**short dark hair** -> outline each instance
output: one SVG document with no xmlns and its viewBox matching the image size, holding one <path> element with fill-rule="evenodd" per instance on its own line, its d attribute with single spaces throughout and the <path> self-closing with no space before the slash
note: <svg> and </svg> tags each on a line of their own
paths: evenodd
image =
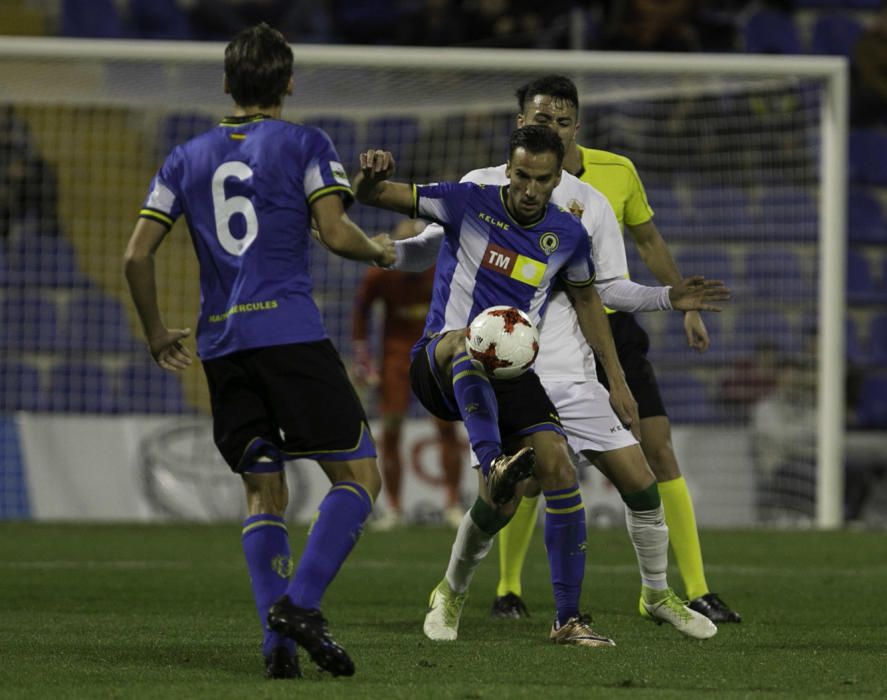
<svg viewBox="0 0 887 700">
<path fill-rule="evenodd" d="M 518 88 L 515 94 L 518 101 L 520 113 L 524 113 L 527 100 L 532 98 L 536 95 L 545 95 L 565 100 L 573 104 L 575 108 L 579 109 L 578 91 L 574 82 L 566 76 L 558 74 L 550 74 L 534 80 Z"/>
<path fill-rule="evenodd" d="M 224 68 L 229 92 L 237 104 L 243 106 L 277 106 L 281 104 L 293 73 L 293 53 L 282 34 L 264 22 L 240 32 L 226 47 Z"/>
<path fill-rule="evenodd" d="M 509 161 L 513 156 L 514 152 L 520 147 L 531 153 L 536 154 L 547 152 L 552 152 L 556 155 L 558 167 L 562 167 L 565 151 L 563 143 L 555 131 L 546 126 L 536 125 L 529 125 L 517 129 L 511 133 L 509 144 Z"/>
</svg>

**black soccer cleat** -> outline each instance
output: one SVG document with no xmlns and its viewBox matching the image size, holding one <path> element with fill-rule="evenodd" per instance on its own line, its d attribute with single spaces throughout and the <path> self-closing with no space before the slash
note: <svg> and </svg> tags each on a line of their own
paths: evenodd
<svg viewBox="0 0 887 700">
<path fill-rule="evenodd" d="M 530 617 L 530 614 L 523 600 L 516 594 L 510 592 L 503 596 L 499 596 L 494 599 L 491 611 L 491 617 L 501 619 L 518 619 L 522 617 Z"/>
<path fill-rule="evenodd" d="M 716 593 L 710 592 L 689 602 L 688 607 L 697 612 L 705 616 L 714 623 L 741 623 L 741 615 L 727 606 L 719 597 Z"/>
<path fill-rule="evenodd" d="M 335 676 L 352 676 L 355 671 L 354 665 L 347 653 L 329 634 L 326 621 L 318 610 L 295 606 L 285 594 L 270 607 L 267 620 L 271 629 L 292 639 L 308 653 L 320 669 L 328 672 Z"/>
<path fill-rule="evenodd" d="M 532 447 L 524 447 L 513 455 L 501 455 L 493 460 L 487 476 L 487 484 L 490 498 L 495 505 L 502 505 L 514 499 L 517 484 L 532 475 L 536 464 L 535 453 Z"/>
<path fill-rule="evenodd" d="M 284 646 L 278 646 L 272 650 L 270 654 L 265 657 L 265 677 L 272 680 L 281 679 L 293 679 L 302 677 L 297 655 L 290 653 L 289 649 Z"/>
</svg>

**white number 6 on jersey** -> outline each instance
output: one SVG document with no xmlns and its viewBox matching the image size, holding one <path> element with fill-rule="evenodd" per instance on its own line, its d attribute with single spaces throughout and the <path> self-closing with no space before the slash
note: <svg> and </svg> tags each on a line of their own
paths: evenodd
<svg viewBox="0 0 887 700">
<path fill-rule="evenodd" d="M 232 161 L 223 164 L 216 169 L 212 181 L 212 192 L 217 236 L 220 243 L 227 252 L 236 256 L 243 255 L 258 235 L 258 222 L 256 213 L 251 200 L 243 196 L 225 197 L 224 185 L 227 178 L 234 177 L 242 181 L 252 176 L 253 172 L 244 162 Z M 235 238 L 230 231 L 230 219 L 237 214 L 243 215 L 246 223 L 246 234 L 241 238 Z"/>
</svg>

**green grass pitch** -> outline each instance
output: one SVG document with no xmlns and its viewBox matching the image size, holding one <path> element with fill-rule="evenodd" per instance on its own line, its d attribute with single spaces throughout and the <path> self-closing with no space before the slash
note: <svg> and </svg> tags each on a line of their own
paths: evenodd
<svg viewBox="0 0 887 700">
<path fill-rule="evenodd" d="M 495 550 L 477 573 L 457 643 L 430 643 L 420 632 L 428 594 L 442 575 L 453 535 L 451 530 L 418 527 L 387 533 L 367 532 L 326 596 L 324 608 L 334 634 L 347 648 L 358 666 L 355 677 L 334 679 L 321 673 L 303 656 L 303 680 L 268 682 L 261 677 L 258 624 L 241 555 L 238 524 L 144 526 L 0 523 L 0 697 L 5 698 L 467 698 L 606 698 L 632 696 L 655 698 L 887 697 L 887 535 L 875 532 L 708 531 L 702 534 L 710 585 L 745 616 L 742 625 L 722 625 L 717 637 L 705 643 L 683 638 L 674 630 L 645 621 L 637 614 L 638 574 L 624 531 L 591 531 L 583 604 L 595 616 L 595 626 L 618 642 L 614 649 L 557 648 L 547 640 L 552 606 L 543 545 L 537 530 L 525 571 L 525 596 L 533 616 L 525 621 L 492 621 L 488 616 L 497 570 Z M 304 541 L 305 527 L 290 528 L 296 552 Z M 679 573 L 672 569 L 671 581 L 680 592 Z"/>
</svg>

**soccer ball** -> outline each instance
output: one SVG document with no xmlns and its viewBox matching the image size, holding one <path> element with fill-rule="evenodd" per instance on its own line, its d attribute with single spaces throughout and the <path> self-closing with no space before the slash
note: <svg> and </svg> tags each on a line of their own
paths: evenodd
<svg viewBox="0 0 887 700">
<path fill-rule="evenodd" d="M 466 348 L 473 361 L 482 365 L 488 376 L 500 379 L 507 379 L 517 377 L 529 368 L 535 360 L 539 347 L 539 332 L 526 313 L 516 308 L 508 306 L 494 306 L 486 309 L 479 313 L 470 324 L 466 340 Z"/>
</svg>

